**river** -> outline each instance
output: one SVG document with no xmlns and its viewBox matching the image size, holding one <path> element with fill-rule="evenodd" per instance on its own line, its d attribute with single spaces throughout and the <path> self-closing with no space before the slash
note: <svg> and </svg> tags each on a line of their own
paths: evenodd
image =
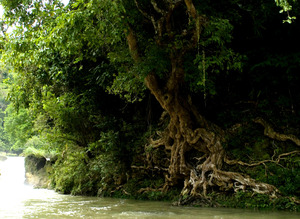
<svg viewBox="0 0 300 219">
<path fill-rule="evenodd" d="M 0 218 L 10 218 L 14 219 L 25 218 L 56 218 L 60 219 L 67 218 L 122 218 L 126 219 L 159 218 L 161 219 L 166 218 L 187 219 L 191 218 L 208 219 L 272 219 L 300 219 L 300 213 L 285 212 L 258 211 L 238 209 L 212 208 L 173 207 L 170 202 L 153 202 L 105 198 L 74 196 L 59 194 L 51 190 L 41 189 L 35 189 L 31 186 L 24 184 L 25 179 L 24 158 L 20 157 L 8 157 L 7 161 L 0 161 Z"/>
</svg>

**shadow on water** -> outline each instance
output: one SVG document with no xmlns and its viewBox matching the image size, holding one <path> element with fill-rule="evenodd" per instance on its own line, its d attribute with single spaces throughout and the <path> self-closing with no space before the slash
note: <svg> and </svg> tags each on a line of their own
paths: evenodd
<svg viewBox="0 0 300 219">
<path fill-rule="evenodd" d="M 156 202 L 103 198 L 74 196 L 57 194 L 54 191 L 42 189 L 35 189 L 31 186 L 25 184 L 24 158 L 18 157 L 10 157 L 5 161 L 0 161 L 0 169 L 1 173 L 0 180 L 0 218 L 54 218 L 111 218 L 174 218 L 185 219 L 189 218 L 210 219 L 251 219 L 255 218 L 262 219 L 296 219 L 300 218 L 300 213 L 278 212 L 266 212 L 234 209 L 212 208 L 173 207 L 169 202 Z"/>
</svg>

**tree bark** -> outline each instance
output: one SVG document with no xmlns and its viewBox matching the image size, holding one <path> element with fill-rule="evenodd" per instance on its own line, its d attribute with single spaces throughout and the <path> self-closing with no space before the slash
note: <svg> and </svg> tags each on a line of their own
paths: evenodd
<svg viewBox="0 0 300 219">
<path fill-rule="evenodd" d="M 164 144 L 167 149 L 170 150 L 170 163 L 166 180 L 165 189 L 177 183 L 182 180 L 185 182 L 185 194 L 188 187 L 192 186 L 189 192 L 192 194 L 196 194 L 198 189 L 202 187 L 200 190 L 206 194 L 207 182 L 207 175 L 213 171 L 221 169 L 223 163 L 225 152 L 222 146 L 222 142 L 224 141 L 224 132 L 220 128 L 205 120 L 195 109 L 189 98 L 185 93 L 181 85 L 183 81 L 184 70 L 182 66 L 182 60 L 180 60 L 179 56 L 171 56 L 172 68 L 169 79 L 163 89 L 158 86 L 157 79 L 154 74 L 150 74 L 145 78 L 146 85 L 159 102 L 162 107 L 170 115 L 170 121 L 168 127 L 165 132 L 166 137 Z M 193 166 L 186 162 L 186 153 L 192 149 L 195 149 L 200 152 L 205 154 L 206 160 L 201 165 Z M 196 173 L 201 173 L 200 175 Z"/>
</svg>

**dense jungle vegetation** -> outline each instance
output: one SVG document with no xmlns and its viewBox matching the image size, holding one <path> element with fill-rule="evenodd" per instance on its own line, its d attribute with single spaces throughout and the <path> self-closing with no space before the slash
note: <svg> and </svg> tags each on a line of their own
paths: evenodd
<svg viewBox="0 0 300 219">
<path fill-rule="evenodd" d="M 0 0 L 4 12 L 0 25 L 1 72 L 0 99 L 0 151 L 11 151 L 50 158 L 53 165 L 49 172 L 52 186 L 56 191 L 78 195 L 93 195 L 158 200 L 172 200 L 179 204 L 189 204 L 203 206 L 221 206 L 300 210 L 300 155 L 300 126 L 300 40 L 298 15 L 300 11 L 299 1 L 235 0 L 226 1 L 168 0 L 71 0 L 66 6 L 58 0 Z"/>
</svg>

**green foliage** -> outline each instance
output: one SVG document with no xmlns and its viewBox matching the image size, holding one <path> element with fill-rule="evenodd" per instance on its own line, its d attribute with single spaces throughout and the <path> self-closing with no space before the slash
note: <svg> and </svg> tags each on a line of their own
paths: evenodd
<svg viewBox="0 0 300 219">
<path fill-rule="evenodd" d="M 150 72 L 154 72 L 161 78 L 165 78 L 166 74 L 171 70 L 170 62 L 167 51 L 162 48 L 158 47 L 157 45 L 152 42 L 148 42 L 147 49 L 146 47 L 144 59 L 141 63 L 138 64 L 136 72 L 139 72 L 143 77 L 143 78 L 147 76 Z"/>
<path fill-rule="evenodd" d="M 289 168 L 280 168 L 277 166 L 273 165 L 269 165 L 269 170 L 271 174 L 268 176 L 267 181 L 269 183 L 276 186 L 284 195 L 291 196 L 295 196 L 300 197 L 300 183 L 299 185 L 300 180 L 299 161 L 299 157 L 295 157 L 297 158 L 289 158 L 290 161 L 287 161 L 289 166 Z"/>
<path fill-rule="evenodd" d="M 54 153 L 49 153 L 48 151 L 41 149 L 36 149 L 39 148 L 35 145 L 31 146 L 26 147 L 26 148 L 23 153 L 24 156 L 28 156 L 32 155 L 36 157 L 52 158 L 56 156 L 56 154 Z"/>
<path fill-rule="evenodd" d="M 187 81 L 190 83 L 191 90 L 195 92 L 199 91 L 212 95 L 216 95 L 215 81 L 219 73 L 228 74 L 233 71 L 242 71 L 242 56 L 233 51 L 230 47 L 230 43 L 232 39 L 232 33 L 233 27 L 229 20 L 211 17 L 208 24 L 205 27 L 198 45 L 198 52 L 194 58 L 193 63 L 196 67 L 194 69 L 190 67 L 186 68 L 192 72 L 188 72 L 186 76 Z M 187 65 L 191 65 L 191 63 L 187 63 Z"/>
<path fill-rule="evenodd" d="M 0 151 L 9 151 L 10 148 L 7 140 L 7 137 L 4 131 L 4 118 L 5 114 L 0 108 Z"/>
<path fill-rule="evenodd" d="M 85 162 L 87 158 L 84 150 L 75 147 L 71 145 L 66 145 L 68 151 L 65 152 L 66 159 L 58 159 L 54 167 L 54 172 L 52 178 L 52 183 L 56 191 L 66 194 L 70 194 L 70 193 L 75 195 L 92 193 L 95 188 L 89 183 L 93 183 L 93 181 L 89 179 L 88 174 L 91 174 L 87 171 L 89 170 L 86 166 L 86 162 Z M 99 176 L 99 174 L 95 176 Z"/>
<path fill-rule="evenodd" d="M 275 0 L 277 6 L 281 7 L 280 13 L 284 13 L 283 12 L 287 13 L 287 19 L 283 21 L 283 23 L 287 22 L 289 23 L 293 23 L 291 22 L 297 18 L 294 16 L 290 16 L 289 12 L 292 10 L 292 5 L 289 3 L 292 1 L 284 0 Z M 297 0 L 291 0 L 294 2 Z"/>
<path fill-rule="evenodd" d="M 123 185 L 122 190 L 117 190 L 112 193 L 104 193 L 101 195 L 118 198 L 136 199 L 141 200 L 164 201 L 173 201 L 178 200 L 178 198 L 180 194 L 180 189 L 178 188 L 173 188 L 171 189 L 167 192 L 163 192 L 157 189 L 161 187 L 164 183 L 164 179 L 158 177 L 154 178 L 150 178 L 145 176 L 143 179 L 140 175 L 130 179 Z M 144 189 L 145 191 L 142 190 Z"/>
<path fill-rule="evenodd" d="M 3 80 L 6 80 L 8 76 L 4 71 L 3 73 L 0 69 L 0 151 L 9 151 L 10 149 L 10 145 L 6 134 L 4 131 L 4 122 L 6 114 L 5 111 L 7 107 L 8 103 L 6 100 L 7 92 L 7 87 L 3 82 Z"/>
<path fill-rule="evenodd" d="M 119 72 L 118 75 L 113 82 L 112 86 L 108 87 L 108 91 L 113 94 L 116 94 L 123 98 L 129 102 L 133 102 L 140 101 L 144 98 L 146 89 L 144 85 L 141 81 L 141 80 L 137 78 L 134 74 L 134 72 L 127 72 L 125 73 Z"/>
<path fill-rule="evenodd" d="M 31 138 L 34 134 L 32 129 L 33 125 L 33 119 L 31 114 L 29 110 L 24 108 L 20 109 L 19 110 L 18 112 L 14 109 L 12 105 L 9 105 L 6 110 L 7 115 L 5 119 L 5 123 L 4 130 L 7 135 L 8 139 L 11 143 L 13 145 L 12 148 L 17 150 L 19 149 L 23 149 L 25 144 L 29 138 Z"/>
<path fill-rule="evenodd" d="M 53 187 L 58 191 L 65 193 L 71 193 L 75 195 L 103 195 L 108 192 L 114 190 L 126 181 L 127 177 L 126 175 L 128 166 L 130 163 L 131 155 L 136 149 L 134 148 L 141 145 L 135 145 L 136 139 L 140 138 L 140 136 L 135 134 L 140 131 L 137 126 L 128 125 L 125 121 L 120 121 L 102 116 L 96 116 L 92 118 L 100 133 L 96 141 L 90 141 L 86 147 L 78 146 L 78 143 L 68 139 L 56 141 L 56 144 L 59 144 L 62 155 L 55 164 L 52 177 L 51 175 Z M 53 134 L 50 138 L 53 144 L 54 138 L 58 136 Z"/>
<path fill-rule="evenodd" d="M 99 155 L 95 157 L 89 158 L 86 149 L 80 148 L 70 145 L 66 145 L 66 149 L 63 154 L 63 157 L 59 158 L 54 167 L 54 171 L 52 177 L 52 183 L 54 188 L 58 191 L 66 194 L 70 193 L 74 195 L 96 195 L 100 192 L 97 190 L 106 190 L 114 188 L 116 185 L 115 183 L 121 180 L 123 180 L 124 174 L 123 164 L 119 161 L 115 155 L 110 152 L 103 152 Z"/>
<path fill-rule="evenodd" d="M 0 151 L 8 151 L 9 149 L 7 146 L 7 145 L 1 138 L 0 143 Z"/>
<path fill-rule="evenodd" d="M 232 196 L 220 196 L 215 194 L 211 194 L 212 198 L 215 198 L 216 201 L 225 207 L 245 208 L 256 209 L 283 210 L 296 211 L 300 211 L 299 205 L 298 205 L 288 198 L 284 197 L 282 197 L 275 199 L 271 199 L 268 195 L 258 194 L 254 194 L 246 192 L 240 192 Z"/>
</svg>

